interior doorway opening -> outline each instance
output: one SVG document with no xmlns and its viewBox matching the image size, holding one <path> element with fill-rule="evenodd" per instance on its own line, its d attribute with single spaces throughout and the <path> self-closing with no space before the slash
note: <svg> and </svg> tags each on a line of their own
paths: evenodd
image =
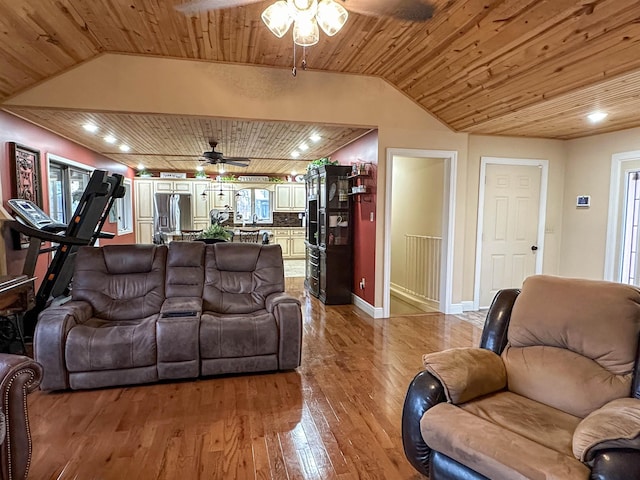
<svg viewBox="0 0 640 480">
<path fill-rule="evenodd" d="M 457 152 L 451 151 L 429 150 L 387 149 L 385 209 L 384 291 L 383 316 L 391 316 L 392 290 L 394 295 L 394 310 L 400 314 L 420 313 L 426 311 L 452 312 L 451 300 L 453 240 L 453 217 L 455 197 L 455 179 Z"/>
</svg>

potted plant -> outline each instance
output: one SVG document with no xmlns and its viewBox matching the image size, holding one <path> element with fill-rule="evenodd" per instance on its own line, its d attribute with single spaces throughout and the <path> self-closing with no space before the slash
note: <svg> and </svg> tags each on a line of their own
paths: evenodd
<svg viewBox="0 0 640 480">
<path fill-rule="evenodd" d="M 224 241 L 228 241 L 231 237 L 231 233 L 227 230 L 219 223 L 215 223 L 202 232 L 197 238 L 197 240 L 203 241 L 207 244 L 220 242 Z"/>
<path fill-rule="evenodd" d="M 338 165 L 338 161 L 331 161 L 329 157 L 322 157 L 324 158 L 317 159 L 310 162 L 307 166 L 307 171 L 316 170 L 320 167 L 324 165 Z"/>
</svg>

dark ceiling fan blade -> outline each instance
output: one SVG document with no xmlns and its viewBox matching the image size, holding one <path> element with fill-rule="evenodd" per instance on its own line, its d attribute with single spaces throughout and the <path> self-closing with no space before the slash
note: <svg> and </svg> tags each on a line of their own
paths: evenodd
<svg viewBox="0 0 640 480">
<path fill-rule="evenodd" d="M 228 157 L 224 156 L 223 158 L 222 156 L 222 160 L 226 162 L 233 161 L 244 162 L 248 162 L 252 161 L 248 158 L 246 157 Z"/>
<path fill-rule="evenodd" d="M 349 11 L 370 16 L 388 16 L 404 21 L 423 22 L 432 18 L 435 8 L 430 2 L 423 0 L 341 0 Z"/>
<path fill-rule="evenodd" d="M 242 167 L 247 167 L 249 163 L 242 163 L 237 159 L 225 159 L 220 162 L 220 163 L 224 163 L 224 164 Z M 248 159 L 244 159 L 243 162 L 247 162 L 250 160 Z"/>
<path fill-rule="evenodd" d="M 196 0 L 178 5 L 173 8 L 185 14 L 194 14 L 207 11 L 238 7 L 255 3 L 265 0 Z"/>
</svg>

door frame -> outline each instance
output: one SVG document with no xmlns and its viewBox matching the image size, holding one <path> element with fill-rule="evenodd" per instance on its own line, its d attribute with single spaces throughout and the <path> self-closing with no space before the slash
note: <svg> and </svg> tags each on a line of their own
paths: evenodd
<svg viewBox="0 0 640 480">
<path fill-rule="evenodd" d="M 611 167 L 610 188 L 606 243 L 605 249 L 604 280 L 619 282 L 619 266 L 616 264 L 620 262 L 620 255 L 616 254 L 621 235 L 621 226 L 619 221 L 621 204 L 620 206 L 621 184 L 620 177 L 623 171 L 623 166 L 624 162 L 636 161 L 640 160 L 640 150 L 636 150 L 612 154 Z"/>
<path fill-rule="evenodd" d="M 474 295 L 473 306 L 476 311 L 480 309 L 480 288 L 482 257 L 482 243 L 485 200 L 486 171 L 487 165 L 532 166 L 537 166 L 541 168 L 538 229 L 537 240 L 538 249 L 536 255 L 535 273 L 538 274 L 542 273 L 544 250 L 544 243 L 546 216 L 546 211 L 548 184 L 548 160 L 538 159 L 509 158 L 495 157 L 481 157 L 479 185 L 477 225 L 476 252 L 474 289 Z"/>
<path fill-rule="evenodd" d="M 390 315 L 391 251 L 391 214 L 393 167 L 394 157 L 427 158 L 444 159 L 444 173 L 443 206 L 442 216 L 443 220 L 440 283 L 440 289 L 439 310 L 445 313 L 454 313 L 452 303 L 453 265 L 453 249 L 456 197 L 457 151 L 388 148 L 386 156 L 386 184 L 384 230 L 384 256 L 383 279 L 383 317 L 388 319 Z"/>
</svg>

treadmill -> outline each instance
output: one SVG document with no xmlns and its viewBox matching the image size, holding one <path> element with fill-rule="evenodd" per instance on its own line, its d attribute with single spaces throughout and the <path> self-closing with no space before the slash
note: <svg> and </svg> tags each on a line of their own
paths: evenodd
<svg viewBox="0 0 640 480">
<path fill-rule="evenodd" d="M 73 215 L 69 224 L 61 224 L 54 221 L 33 202 L 22 199 L 9 199 L 8 203 L 18 219 L 7 223 L 10 228 L 29 237 L 30 243 L 22 272 L 30 277 L 34 276 L 37 260 L 41 253 L 55 252 L 36 295 L 34 308 L 25 314 L 25 333 L 32 333 L 39 313 L 50 304 L 54 298 L 69 294 L 69 285 L 72 279 L 76 253 L 80 246 L 94 245 L 99 238 L 113 238 L 114 234 L 101 231 L 108 217 L 109 212 L 117 198 L 121 198 L 125 195 L 124 176 L 117 174 L 109 175 L 105 170 L 94 170 Z M 42 248 L 43 242 L 51 242 L 53 246 Z"/>
</svg>

